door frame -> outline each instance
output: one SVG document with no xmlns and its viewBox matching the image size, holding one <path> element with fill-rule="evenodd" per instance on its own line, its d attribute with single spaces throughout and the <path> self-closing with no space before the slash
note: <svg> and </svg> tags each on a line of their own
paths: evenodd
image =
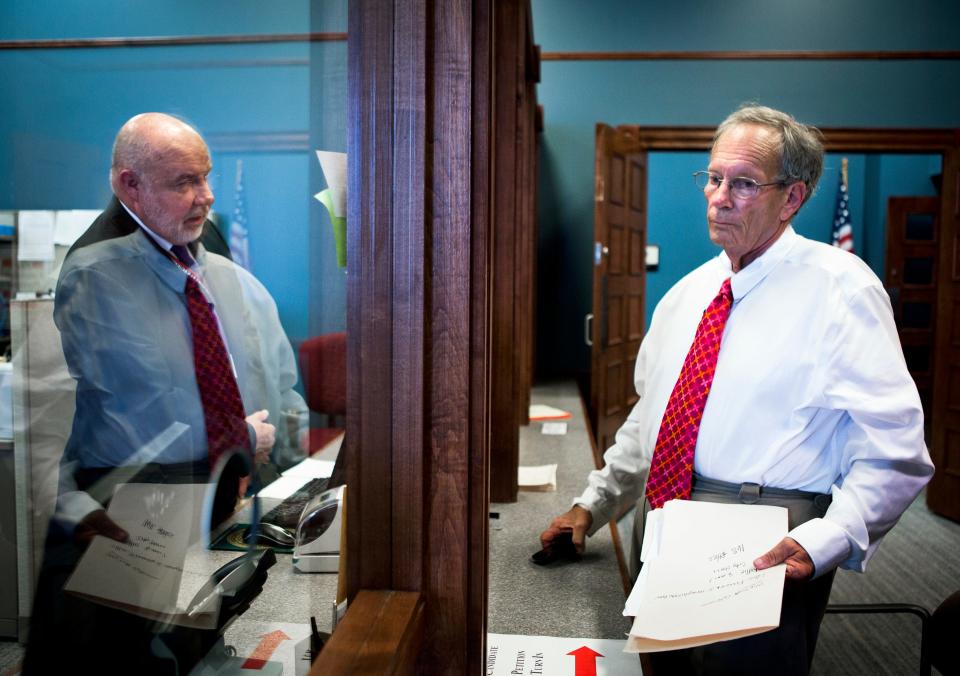
<svg viewBox="0 0 960 676">
<path fill-rule="evenodd" d="M 934 345 L 935 362 L 941 365 L 933 375 L 933 400 L 931 419 L 930 453 L 937 470 L 928 488 L 927 501 L 931 510 L 941 514 L 950 509 L 955 520 L 960 507 L 960 497 L 946 485 L 949 480 L 960 486 L 960 471 L 947 467 L 948 443 L 960 446 L 960 387 L 950 388 L 952 382 L 960 383 L 960 238 L 960 129 L 826 128 L 820 128 L 826 152 L 879 153 L 912 153 L 939 154 L 942 158 L 942 175 L 940 215 L 941 235 L 938 265 L 938 288 Z M 639 151 L 709 151 L 712 146 L 714 127 L 702 127 L 621 125 L 618 129 L 633 134 Z"/>
</svg>

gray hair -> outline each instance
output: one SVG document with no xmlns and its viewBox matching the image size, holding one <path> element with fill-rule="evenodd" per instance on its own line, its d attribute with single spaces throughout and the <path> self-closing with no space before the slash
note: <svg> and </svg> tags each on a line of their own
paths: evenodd
<svg viewBox="0 0 960 676">
<path fill-rule="evenodd" d="M 779 180 L 794 181 L 801 181 L 807 186 L 803 204 L 812 196 L 822 173 L 824 157 L 824 151 L 821 132 L 815 127 L 801 123 L 789 114 L 765 106 L 745 104 L 728 116 L 717 128 L 713 140 L 714 145 L 722 134 L 739 125 L 750 124 L 768 127 L 778 132 L 780 139 L 779 147 L 780 165 Z"/>
</svg>

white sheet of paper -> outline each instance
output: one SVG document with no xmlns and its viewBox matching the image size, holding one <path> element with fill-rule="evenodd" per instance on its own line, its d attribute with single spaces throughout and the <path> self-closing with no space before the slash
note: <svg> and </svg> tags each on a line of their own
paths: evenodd
<svg viewBox="0 0 960 676">
<path fill-rule="evenodd" d="M 568 419 L 572 417 L 571 413 L 567 411 L 551 406 L 543 404 L 531 404 L 529 408 L 529 416 L 530 420 L 535 420 L 539 421 L 546 420 L 559 420 Z"/>
<path fill-rule="evenodd" d="M 54 242 L 55 212 L 43 210 L 21 210 L 18 215 L 18 261 L 53 261 L 55 257 Z"/>
<path fill-rule="evenodd" d="M 541 432 L 545 435 L 567 435 L 567 422 L 543 422 Z"/>
<path fill-rule="evenodd" d="M 71 246 L 86 230 L 102 212 L 101 210 L 62 210 L 55 213 L 54 243 L 58 245 Z"/>
<path fill-rule="evenodd" d="M 329 478 L 332 474 L 335 462 L 334 461 L 318 459 L 314 457 L 310 457 L 293 466 L 282 473 L 281 477 L 294 476 L 313 478 Z"/>
<path fill-rule="evenodd" d="M 207 490 L 207 484 L 162 484 L 130 483 L 119 486 L 109 506 L 108 516 L 130 534 L 128 543 L 120 543 L 103 536 L 95 536 L 66 585 L 66 590 L 160 613 L 172 614 L 178 611 L 177 604 L 187 551 L 195 525 L 194 521 Z"/>
<path fill-rule="evenodd" d="M 308 482 L 312 478 L 305 474 L 284 474 L 274 481 L 260 490 L 257 495 L 261 498 L 275 498 L 282 499 L 287 498 Z"/>
<path fill-rule="evenodd" d="M 787 532 L 787 510 L 779 507 L 701 502 L 675 500 L 648 514 L 641 557 L 645 561 L 642 574 L 630 595 L 624 610 L 625 615 L 635 616 L 628 650 L 653 650 L 698 645 L 721 639 L 765 631 L 778 626 L 785 570 L 783 565 L 762 571 L 753 569 L 753 560 L 777 543 Z M 681 643 L 654 646 L 648 640 Z"/>
<path fill-rule="evenodd" d="M 316 153 L 322 169 L 327 185 L 331 192 L 335 215 L 339 217 L 346 216 L 347 163 L 347 157 L 346 153 L 317 150 Z"/>
<path fill-rule="evenodd" d="M 520 489 L 556 490 L 556 472 L 558 464 L 553 464 L 534 466 L 518 466 L 518 485 Z"/>
</svg>

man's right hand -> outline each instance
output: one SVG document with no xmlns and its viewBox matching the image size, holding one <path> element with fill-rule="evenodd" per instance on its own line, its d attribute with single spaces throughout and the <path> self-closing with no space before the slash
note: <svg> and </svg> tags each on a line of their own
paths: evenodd
<svg viewBox="0 0 960 676">
<path fill-rule="evenodd" d="M 256 434 L 255 465 L 263 464 L 269 460 L 271 450 L 275 443 L 275 425 L 265 422 L 270 414 L 265 408 L 246 417 L 246 422 L 252 426 Z"/>
<path fill-rule="evenodd" d="M 544 532 L 540 536 L 541 545 L 545 550 L 549 547 L 555 537 L 563 532 L 572 532 L 572 541 L 578 553 L 583 554 L 585 550 L 585 534 L 592 524 L 592 513 L 576 504 L 568 511 L 555 518 Z"/>
<path fill-rule="evenodd" d="M 102 508 L 89 513 L 79 522 L 74 532 L 75 541 L 83 547 L 88 546 L 94 535 L 101 535 L 120 542 L 127 542 L 129 538 L 128 533 L 114 522 Z"/>
</svg>

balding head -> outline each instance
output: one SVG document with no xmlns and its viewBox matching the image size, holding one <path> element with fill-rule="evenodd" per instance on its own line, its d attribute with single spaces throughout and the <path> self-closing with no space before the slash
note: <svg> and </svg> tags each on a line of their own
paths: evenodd
<svg viewBox="0 0 960 676">
<path fill-rule="evenodd" d="M 142 113 L 128 120 L 119 131 L 114 144 L 110 178 L 114 193 L 146 226 L 173 244 L 185 244 L 199 236 L 214 198 L 206 179 L 211 167 L 209 151 L 200 134 L 188 124 L 170 115 L 159 113 Z"/>
<path fill-rule="evenodd" d="M 111 167 L 111 183 L 116 193 L 115 181 L 122 169 L 130 169 L 142 175 L 149 173 L 150 169 L 172 152 L 191 146 L 201 146 L 207 152 L 207 147 L 199 133 L 191 126 L 178 118 L 162 113 L 151 112 L 139 114 L 131 118 L 121 127 L 114 142 Z"/>
</svg>

